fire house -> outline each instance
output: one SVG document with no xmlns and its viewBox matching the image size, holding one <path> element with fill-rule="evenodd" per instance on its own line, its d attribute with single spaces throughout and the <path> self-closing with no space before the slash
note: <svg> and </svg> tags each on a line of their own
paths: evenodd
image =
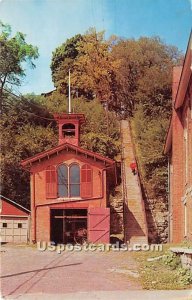
<svg viewBox="0 0 192 300">
<path fill-rule="evenodd" d="M 114 160 L 104 157 L 99 154 L 84 149 L 79 146 L 80 138 L 80 127 L 85 121 L 84 114 L 67 113 L 53 115 L 57 122 L 59 131 L 59 144 L 55 147 L 22 161 L 22 167 L 30 171 L 31 197 L 31 230 L 30 239 L 35 242 L 40 241 L 50 241 L 66 243 L 73 242 L 82 242 L 84 239 L 96 243 L 101 242 L 108 243 L 110 236 L 110 219 L 109 196 L 109 191 L 116 183 L 116 166 Z"/>
</svg>

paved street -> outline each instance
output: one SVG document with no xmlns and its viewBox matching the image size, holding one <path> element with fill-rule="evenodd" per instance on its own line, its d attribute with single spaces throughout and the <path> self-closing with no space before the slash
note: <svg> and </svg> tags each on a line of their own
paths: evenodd
<svg viewBox="0 0 192 300">
<path fill-rule="evenodd" d="M 120 258 L 124 255 L 116 252 L 63 252 L 60 254 L 48 251 L 40 252 L 35 248 L 20 246 L 3 246 L 1 250 L 2 262 L 2 292 L 3 296 L 13 298 L 20 295 L 45 293 L 50 294 L 58 294 L 76 292 L 99 291 L 108 291 L 141 289 L 141 286 L 133 276 L 137 275 L 136 270 L 136 265 L 130 255 L 126 257 L 126 262 Z M 121 268 L 127 265 L 132 274 L 123 274 Z"/>
<path fill-rule="evenodd" d="M 160 292 L 152 291 L 142 291 L 138 278 L 136 262 L 132 258 L 130 253 L 108 252 L 63 252 L 60 254 L 48 251 L 40 252 L 35 248 L 23 246 L 2 246 L 1 251 L 1 262 L 2 266 L 1 279 L 1 289 L 3 297 L 11 299 L 79 299 L 117 299 L 117 298 L 134 300 L 141 299 L 175 299 L 192 299 L 189 295 L 189 291 L 165 291 Z"/>
</svg>

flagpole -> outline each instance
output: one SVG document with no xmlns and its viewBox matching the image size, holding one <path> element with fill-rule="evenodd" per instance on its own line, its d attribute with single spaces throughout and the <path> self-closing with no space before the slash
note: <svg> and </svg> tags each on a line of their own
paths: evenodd
<svg viewBox="0 0 192 300">
<path fill-rule="evenodd" d="M 68 113 L 71 114 L 71 92 L 70 79 L 70 68 L 69 70 L 69 85 L 68 94 L 69 92 L 68 99 L 69 103 L 68 104 Z"/>
</svg>

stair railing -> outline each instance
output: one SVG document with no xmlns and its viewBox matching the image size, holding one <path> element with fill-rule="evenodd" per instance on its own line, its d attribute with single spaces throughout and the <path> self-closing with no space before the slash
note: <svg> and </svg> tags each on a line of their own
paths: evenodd
<svg viewBox="0 0 192 300">
<path fill-rule="evenodd" d="M 139 166 L 137 157 L 136 152 L 134 141 L 133 135 L 132 133 L 131 126 L 129 120 L 127 120 L 128 125 L 131 139 L 133 152 L 135 160 L 137 167 L 137 173 L 136 171 L 137 180 L 139 187 L 139 191 L 141 199 L 142 209 L 142 210 L 144 214 L 145 223 L 146 227 L 146 234 L 148 237 L 148 228 L 147 223 L 146 212 L 144 202 L 142 191 L 141 182 L 143 182 L 143 179 L 141 173 L 139 171 Z M 147 191 L 145 189 L 144 185 L 143 184 L 144 192 L 147 194 L 145 194 L 148 198 Z"/>
<path fill-rule="evenodd" d="M 128 200 L 127 193 L 126 180 L 125 165 L 124 150 L 123 141 L 122 124 L 122 120 L 120 120 L 120 129 L 121 147 L 121 172 L 122 186 L 123 204 L 123 215 L 124 233 L 124 242 L 126 242 L 126 211 L 125 207 L 128 206 Z"/>
</svg>

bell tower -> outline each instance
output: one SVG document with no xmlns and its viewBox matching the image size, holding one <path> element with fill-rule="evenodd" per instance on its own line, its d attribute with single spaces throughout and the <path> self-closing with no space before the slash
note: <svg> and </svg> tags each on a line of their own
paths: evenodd
<svg viewBox="0 0 192 300">
<path fill-rule="evenodd" d="M 62 143 L 67 143 L 79 146 L 80 134 L 80 127 L 84 122 L 85 124 L 85 119 L 84 114 L 78 114 L 72 113 L 68 114 L 64 113 L 59 113 L 61 114 L 54 114 L 54 117 L 58 125 L 59 133 L 59 145 L 64 144 Z"/>
<path fill-rule="evenodd" d="M 79 146 L 80 134 L 80 128 L 81 124 L 85 123 L 85 119 L 84 114 L 81 114 L 71 113 L 71 94 L 70 75 L 70 68 L 69 71 L 69 85 L 68 110 L 68 114 L 66 113 L 54 114 L 54 117 L 58 125 L 59 131 L 59 145 L 65 143 L 73 144 L 74 145 Z"/>
</svg>

